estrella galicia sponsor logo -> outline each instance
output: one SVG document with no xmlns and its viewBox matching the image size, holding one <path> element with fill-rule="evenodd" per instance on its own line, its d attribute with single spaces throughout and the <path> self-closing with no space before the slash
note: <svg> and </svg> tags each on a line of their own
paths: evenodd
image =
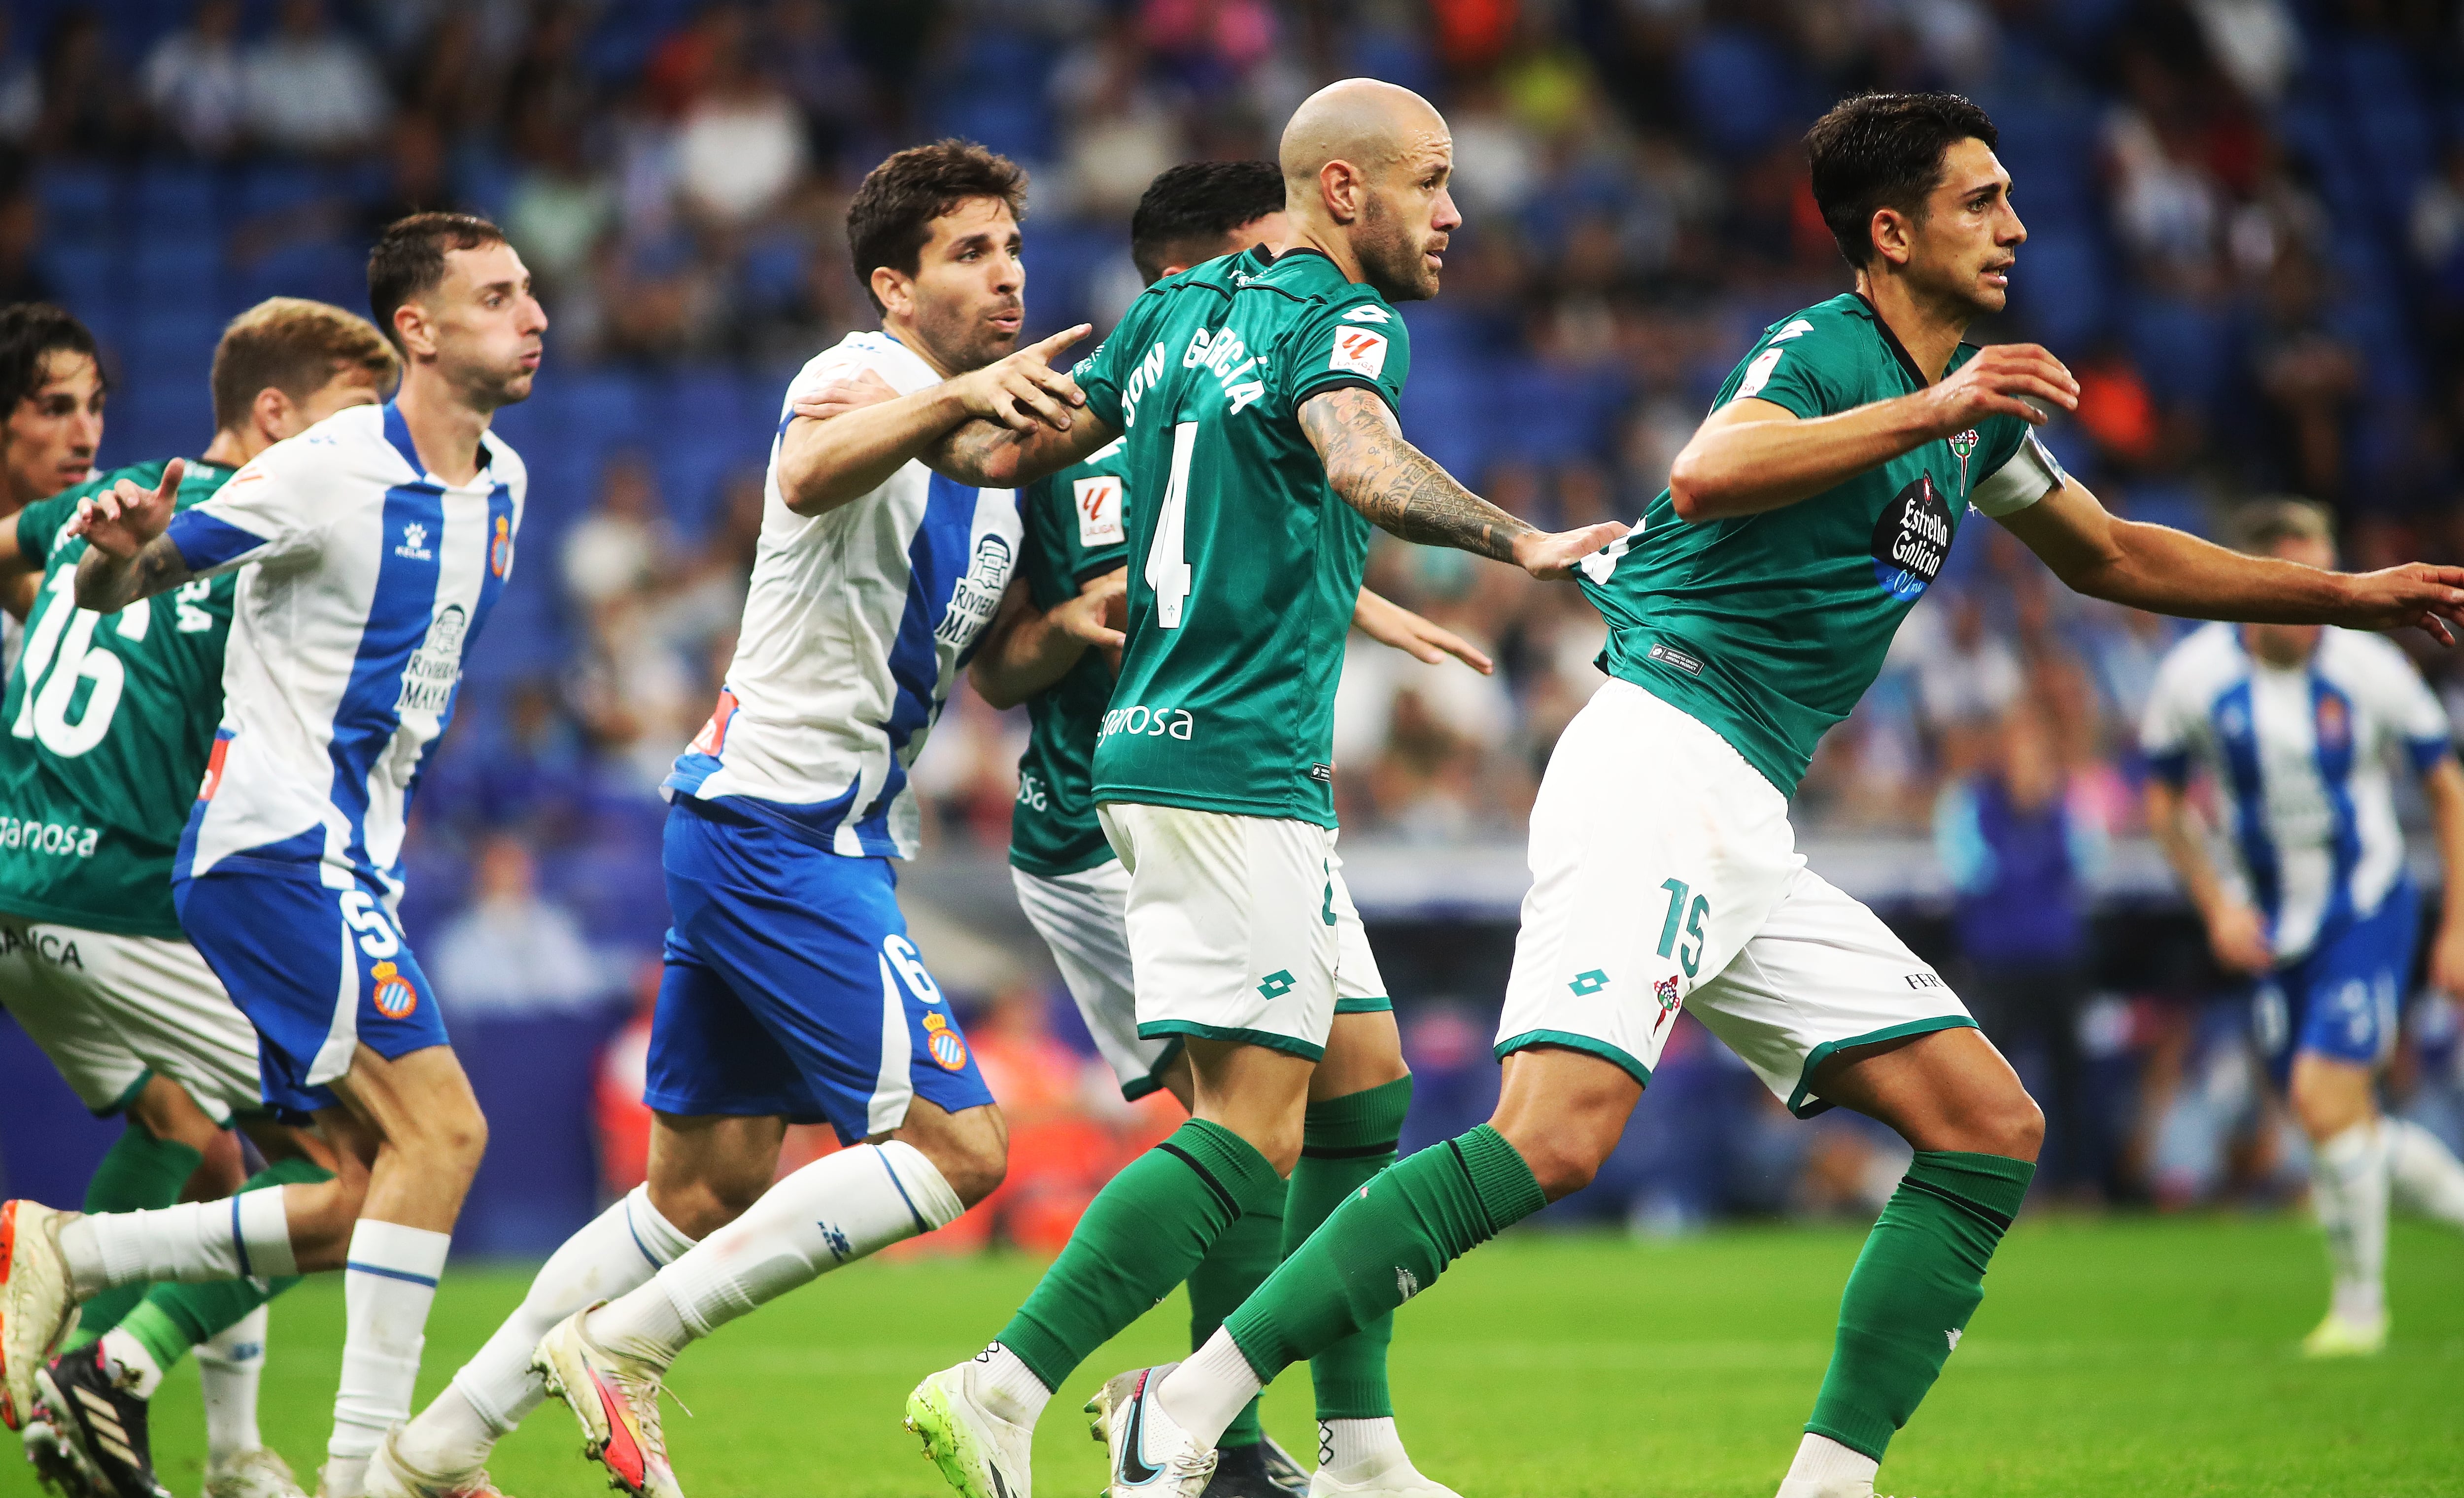
<svg viewBox="0 0 2464 1498">
<path fill-rule="evenodd" d="M 1952 514 L 1927 471 L 1904 487 L 1882 510 L 1872 534 L 1871 552 L 1879 586 L 1893 599 L 1911 602 L 1921 596 L 1941 572 L 1952 536 Z"/>
<path fill-rule="evenodd" d="M 1184 709 L 1151 709 L 1143 704 L 1130 707 L 1111 709 L 1105 715 L 1099 734 L 1099 741 L 1116 735 L 1165 737 L 1185 741 L 1194 738 L 1194 716 Z"/>
<path fill-rule="evenodd" d="M 395 712 L 442 714 L 450 704 L 458 680 L 467 622 L 466 612 L 459 605 L 449 605 L 435 615 L 428 632 L 404 668 Z"/>
<path fill-rule="evenodd" d="M 1703 661 L 1691 653 L 1663 642 L 1657 642 L 1646 651 L 1646 658 L 1668 666 L 1691 675 L 1699 675 L 1704 668 Z"/>
<path fill-rule="evenodd" d="M 979 540 L 968 571 L 954 584 L 949 607 L 935 635 L 942 644 L 962 647 L 971 642 L 996 612 L 1007 584 L 1014 554 L 1006 539 L 989 533 Z"/>
</svg>

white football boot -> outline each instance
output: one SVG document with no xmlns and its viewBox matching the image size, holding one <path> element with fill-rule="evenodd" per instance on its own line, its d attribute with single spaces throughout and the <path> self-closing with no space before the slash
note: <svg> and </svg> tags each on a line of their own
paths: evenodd
<svg viewBox="0 0 2464 1498">
<path fill-rule="evenodd" d="M 530 1367 L 543 1377 L 547 1393 L 563 1400 L 579 1421 L 584 1436 L 583 1455 L 605 1468 L 612 1485 L 634 1498 L 682 1498 L 664 1443 L 659 1403 L 664 1368 L 600 1344 L 587 1333 L 586 1318 L 602 1302 L 565 1319 L 540 1339 Z"/>
<path fill-rule="evenodd" d="M 58 1242 L 59 1227 L 78 1215 L 60 1212 L 30 1201 L 12 1200 L 0 1204 L 0 1424 L 18 1431 L 33 1417 L 37 1395 L 35 1377 L 77 1325 L 77 1306 L 71 1292 L 70 1273 Z"/>
<path fill-rule="evenodd" d="M 363 1498 L 505 1498 L 495 1487 L 484 1466 L 456 1474 L 432 1473 L 419 1469 L 402 1457 L 395 1443 L 403 1428 L 398 1425 L 385 1437 L 368 1464 Z M 224 1498 L 213 1490 L 209 1483 L 206 1498 Z"/>
<path fill-rule="evenodd" d="M 1404 1458 L 1358 1481 L 1347 1482 L 1336 1479 L 1322 1464 L 1310 1478 L 1309 1498 L 1461 1498 L 1454 1490 L 1419 1473 L 1408 1460 Z"/>
<path fill-rule="evenodd" d="M 1089 1424 L 1094 1439 L 1107 1444 L 1110 1458 L 1106 1498 L 1200 1498 L 1217 1465 L 1217 1452 L 1211 1444 L 1200 1445 L 1163 1410 L 1155 1397 L 1163 1380 L 1178 1363 L 1129 1371 L 1109 1380 L 1084 1408 L 1096 1418 Z"/>
<path fill-rule="evenodd" d="M 2365 1321 L 2350 1319 L 2331 1310 L 2302 1342 L 2303 1356 L 2313 1359 L 2325 1359 L 2374 1356 L 2385 1352 L 2388 1333 L 2388 1317 L 2383 1310 L 2374 1319 Z"/>
<path fill-rule="evenodd" d="M 223 1463 L 209 1465 L 204 1482 L 204 1498 L 307 1498 L 303 1489 L 280 1454 L 261 1445 Z M 372 1463 L 368 1490 L 369 1498 L 378 1498 Z"/>
<path fill-rule="evenodd" d="M 1780 1486 L 1776 1498 L 1878 1498 L 1869 1480 L 1836 1478 L 1826 1482 L 1803 1479 L 1786 1479 Z"/>
<path fill-rule="evenodd" d="M 1032 1429 L 998 1416 L 977 1396 L 975 1376 L 981 1363 L 974 1359 L 930 1375 L 909 1395 L 904 1425 L 922 1439 L 925 1453 L 955 1490 L 966 1498 L 1032 1498 Z"/>
</svg>

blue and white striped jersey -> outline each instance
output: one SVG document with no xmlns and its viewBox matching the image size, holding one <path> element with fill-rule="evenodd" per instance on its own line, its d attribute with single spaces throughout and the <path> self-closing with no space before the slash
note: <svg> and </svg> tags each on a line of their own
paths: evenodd
<svg viewBox="0 0 2464 1498">
<path fill-rule="evenodd" d="M 2403 878 L 2406 853 L 2390 793 L 2389 760 L 2400 749 L 2417 773 L 2450 752 L 2450 726 L 2441 706 L 2401 650 L 2378 634 L 2325 628 L 2306 667 L 2280 670 L 2253 659 L 2236 626 L 2211 623 L 2181 641 L 2160 664 L 2141 738 L 2153 773 L 2178 787 L 2187 783 L 2195 762 L 2211 776 L 2227 812 L 2220 838 L 2231 853 L 2224 866 L 2239 891 L 2268 920 L 2278 962 L 2298 961 L 2323 936 L 2373 913 Z"/>
<path fill-rule="evenodd" d="M 175 877 L 193 877 L 226 866 L 297 874 L 314 870 L 329 888 L 370 877 L 398 897 L 404 830 L 419 769 L 451 716 L 465 651 L 484 624 L 508 580 L 528 485 L 520 458 L 494 434 L 482 436 L 481 470 L 470 485 L 451 486 L 425 470 L 396 407 L 351 408 L 258 455 L 211 498 L 175 516 L 167 532 L 187 566 L 202 576 L 241 567 L 224 669 L 225 716 L 175 865 Z"/>
<path fill-rule="evenodd" d="M 774 438 L 759 540 L 737 649 L 713 716 L 677 760 L 664 785 L 669 794 L 725 804 L 825 850 L 847 856 L 914 856 L 921 818 L 908 778 L 956 677 L 1001 602 L 1021 545 L 1022 526 L 1013 491 L 964 486 L 911 461 L 871 493 L 817 517 L 797 516 L 781 496 Z M 869 367 L 902 395 L 932 386 L 941 377 L 890 335 L 857 332 L 811 361 L 790 383 L 778 428 L 783 436 L 797 397 Z"/>
</svg>

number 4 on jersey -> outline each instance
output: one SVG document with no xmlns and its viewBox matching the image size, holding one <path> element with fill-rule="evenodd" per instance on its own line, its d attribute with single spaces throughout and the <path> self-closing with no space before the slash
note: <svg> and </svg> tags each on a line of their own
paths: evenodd
<svg viewBox="0 0 2464 1498">
<path fill-rule="evenodd" d="M 1144 578 L 1155 596 L 1157 627 L 1168 629 L 1179 628 L 1185 603 L 1194 588 L 1193 570 L 1185 559 L 1184 527 L 1189 477 L 1199 423 L 1183 421 L 1175 427 L 1170 476 L 1156 529 L 1144 568 Z"/>
</svg>

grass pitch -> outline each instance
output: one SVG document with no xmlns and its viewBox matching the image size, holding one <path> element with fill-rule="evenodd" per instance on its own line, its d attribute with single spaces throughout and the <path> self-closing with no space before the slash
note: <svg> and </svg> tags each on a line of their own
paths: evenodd
<svg viewBox="0 0 2464 1498">
<path fill-rule="evenodd" d="M 2399 1222 L 2390 1251 L 2395 1340 L 2383 1359 L 2304 1364 L 2295 1345 L 2324 1306 L 2323 1259 L 2314 1231 L 2296 1219 L 2033 1221 L 2013 1233 L 1994 1265 L 1984 1308 L 1884 1470 L 1883 1491 L 1925 1498 L 2211 1494 L 2371 1498 L 2464 1493 L 2464 1239 Z M 1769 1498 L 1825 1368 L 1837 1298 L 1863 1234 L 1849 1228 L 1729 1230 L 1667 1244 L 1519 1234 L 1472 1255 L 1400 1314 L 1393 1367 L 1403 1432 L 1422 1468 L 1472 1498 Z M 913 1380 L 973 1351 L 997 1331 L 1039 1272 L 1032 1261 L 1002 1258 L 856 1266 L 743 1320 L 686 1355 L 671 1384 L 698 1418 L 671 1410 L 667 1423 L 682 1482 L 693 1498 L 941 1498 L 947 1491 L 898 1420 Z M 262 1416 L 267 1436 L 306 1477 L 322 1455 L 343 1323 L 339 1279 L 321 1276 L 277 1303 Z M 1045 1498 L 1082 1498 L 1099 1488 L 1103 1463 L 1077 1408 L 1111 1373 L 1185 1352 L 1186 1312 L 1177 1294 L 1080 1370 L 1039 1429 L 1037 1486 Z M 529 1270 L 456 1268 L 448 1278 L 428 1333 L 423 1404 L 521 1295 Z M 514 1498 L 603 1492 L 564 1409 L 551 1402 L 501 1447 L 492 1469 Z M 186 1496 L 200 1489 L 203 1438 L 192 1364 L 183 1365 L 156 1399 L 156 1447 L 165 1484 Z M 1268 1395 L 1267 1425 L 1298 1452 L 1314 1445 L 1306 1376 L 1296 1369 Z M 26 1467 L 0 1459 L 0 1494 L 33 1491 Z"/>
</svg>

